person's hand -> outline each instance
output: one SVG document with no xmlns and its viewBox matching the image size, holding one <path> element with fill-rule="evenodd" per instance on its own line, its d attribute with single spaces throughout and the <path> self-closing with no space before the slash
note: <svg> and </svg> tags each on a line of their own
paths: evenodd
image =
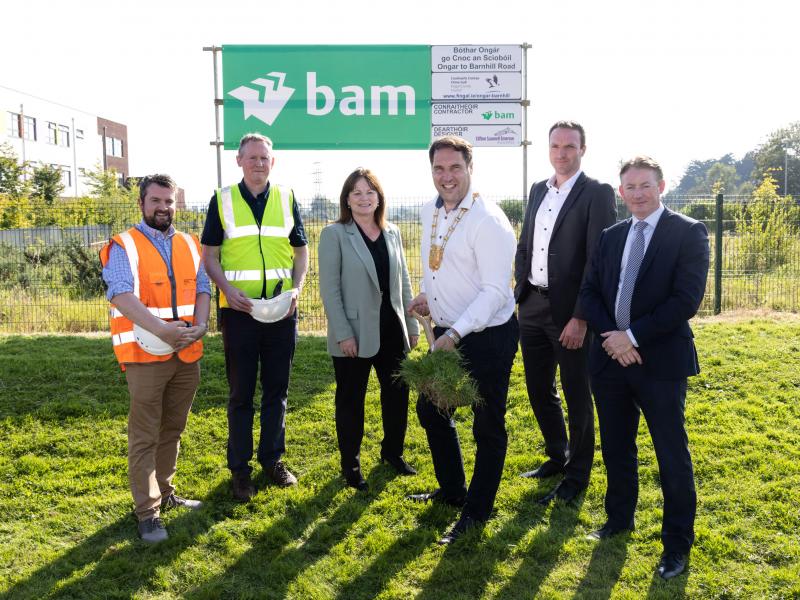
<svg viewBox="0 0 800 600">
<path fill-rule="evenodd" d="M 567 323 L 561 333 L 559 340 L 564 348 L 571 350 L 578 349 L 582 347 L 585 337 L 587 326 L 585 320 L 572 317 Z"/>
<path fill-rule="evenodd" d="M 420 293 L 412 300 L 408 307 L 407 311 L 409 315 L 416 311 L 416 312 L 422 316 L 426 316 L 430 313 L 427 301 L 427 297 L 425 293 Z"/>
<path fill-rule="evenodd" d="M 417 345 L 419 340 L 419 335 L 410 335 L 409 338 L 409 343 L 410 349 L 414 349 Z"/>
<path fill-rule="evenodd" d="M 448 351 L 452 351 L 456 349 L 456 345 L 453 339 L 446 335 L 441 335 L 435 342 L 432 351 L 437 351 L 441 350 Z"/>
<path fill-rule="evenodd" d="M 635 363 L 642 364 L 642 359 L 635 347 L 631 347 L 631 349 L 621 354 L 616 356 L 615 359 L 621 366 L 626 367 L 631 365 Z"/>
<path fill-rule="evenodd" d="M 349 357 L 354 358 L 358 356 L 358 350 L 357 343 L 355 337 L 351 337 L 341 341 L 337 343 L 345 357 Z"/>
<path fill-rule="evenodd" d="M 628 366 L 635 363 L 642 364 L 642 359 L 625 331 L 610 331 L 600 334 L 604 339 L 602 346 L 611 358 L 618 361 L 623 366 Z"/>
<path fill-rule="evenodd" d="M 227 299 L 229 307 L 242 312 L 250 313 L 252 309 L 253 304 L 244 292 L 230 285 L 223 292 Z"/>
<path fill-rule="evenodd" d="M 206 324 L 199 324 L 187 328 L 188 335 L 191 339 L 190 343 L 197 341 L 203 337 L 207 333 L 208 329 Z"/>
<path fill-rule="evenodd" d="M 160 327 L 158 332 L 153 332 L 163 341 L 176 350 L 180 350 L 194 341 L 191 336 L 187 323 L 181 320 L 166 322 Z"/>
</svg>

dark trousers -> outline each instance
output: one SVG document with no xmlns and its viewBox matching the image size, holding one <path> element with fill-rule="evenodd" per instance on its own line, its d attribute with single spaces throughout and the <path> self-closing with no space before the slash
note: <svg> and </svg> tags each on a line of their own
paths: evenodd
<svg viewBox="0 0 800 600">
<path fill-rule="evenodd" d="M 636 439 L 641 410 L 645 417 L 655 449 L 664 501 L 662 528 L 662 541 L 665 551 L 687 553 L 693 544 L 696 497 L 692 462 L 688 446 L 684 415 L 687 379 L 659 381 L 648 378 L 643 366 L 635 365 L 624 368 L 614 361 L 591 379 L 597 405 L 603 459 L 606 466 L 608 483 L 605 505 L 609 523 L 616 527 L 632 527 L 638 495 L 638 467 Z"/>
<path fill-rule="evenodd" d="M 343 473 L 360 469 L 360 450 L 364 432 L 364 417 L 365 399 L 370 371 L 374 366 L 380 386 L 380 396 L 383 433 L 381 456 L 398 457 L 402 455 L 407 425 L 409 392 L 408 387 L 395 379 L 394 375 L 405 355 L 402 329 L 398 322 L 396 327 L 381 327 L 380 350 L 375 356 L 367 358 L 332 357 L 336 381 L 335 406 L 335 417 L 337 437 Z"/>
<path fill-rule="evenodd" d="M 289 379 L 297 335 L 297 314 L 272 324 L 255 321 L 249 314 L 224 307 L 222 311 L 222 327 L 227 379 L 230 387 L 228 406 L 228 441 L 227 454 L 228 468 L 235 473 L 252 471 L 249 463 L 253 454 L 253 421 L 255 412 L 253 400 L 260 363 L 260 379 L 262 390 L 260 419 L 261 431 L 257 454 L 258 462 L 265 466 L 269 466 L 278 461 L 285 451 L 285 418 Z"/>
<path fill-rule="evenodd" d="M 477 447 L 473 476 L 467 491 L 462 457 L 456 426 L 451 414 L 443 414 L 424 396 L 420 395 L 417 404 L 417 414 L 427 436 L 437 480 L 444 496 L 450 498 L 467 497 L 463 513 L 481 521 L 489 519 L 501 478 L 507 449 L 507 435 L 505 427 L 505 414 L 510 372 L 517 347 L 519 330 L 516 317 L 512 316 L 507 323 L 467 335 L 461 341 L 459 349 L 466 362 L 468 371 L 477 383 L 482 403 L 473 407 L 473 433 Z M 446 329 L 438 327 L 433 331 L 438 338 Z"/>
<path fill-rule="evenodd" d="M 567 479 L 582 488 L 588 485 L 594 454 L 594 414 L 588 374 L 587 358 L 591 335 L 588 331 L 582 347 L 574 350 L 565 349 L 558 340 L 563 328 L 556 326 L 552 319 L 549 300 L 532 289 L 519 306 L 520 340 L 529 400 L 545 442 L 545 451 L 550 461 L 565 467 Z M 557 392 L 555 378 L 556 366 L 560 367 L 561 382 L 568 411 L 569 435 L 568 439 L 561 401 Z"/>
</svg>

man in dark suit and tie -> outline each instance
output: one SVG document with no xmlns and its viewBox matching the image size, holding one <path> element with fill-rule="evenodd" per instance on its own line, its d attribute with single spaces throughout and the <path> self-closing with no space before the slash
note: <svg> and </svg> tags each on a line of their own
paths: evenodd
<svg viewBox="0 0 800 600">
<path fill-rule="evenodd" d="M 605 505 L 608 521 L 589 537 L 600 540 L 634 528 L 634 515 L 638 493 L 637 433 L 640 413 L 644 414 L 656 453 L 664 502 L 662 529 L 663 553 L 656 572 L 666 580 L 683 572 L 694 537 L 696 493 L 684 417 L 687 378 L 700 372 L 689 319 L 696 314 L 704 294 L 709 264 L 708 234 L 704 224 L 666 209 L 659 199 L 665 184 L 660 166 L 652 158 L 639 156 L 622 164 L 620 193 L 633 217 L 604 231 L 581 290 L 581 301 L 591 330 L 596 334 L 590 349 L 589 368 L 599 419 L 602 453 L 608 477 Z"/>
<path fill-rule="evenodd" d="M 585 152 L 585 134 L 582 126 L 572 121 L 558 121 L 549 130 L 549 152 L 555 175 L 532 186 L 515 261 L 515 297 L 519 305 L 520 339 L 529 399 L 543 436 L 548 460 L 536 469 L 522 474 L 526 477 L 543 478 L 565 473 L 564 479 L 539 502 L 546 504 L 556 497 L 569 502 L 588 486 L 594 451 L 594 416 L 587 369 L 586 319 L 578 297 L 581 283 L 592 252 L 603 229 L 612 225 L 616 219 L 615 199 L 612 187 L 587 177 L 581 170 L 581 159 Z M 569 440 L 555 378 L 557 365 L 560 369 L 562 387 L 568 409 Z"/>
</svg>

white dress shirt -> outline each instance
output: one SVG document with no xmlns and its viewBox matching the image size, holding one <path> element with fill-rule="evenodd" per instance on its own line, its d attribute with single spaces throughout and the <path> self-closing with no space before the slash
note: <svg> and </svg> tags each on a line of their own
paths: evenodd
<svg viewBox="0 0 800 600">
<path fill-rule="evenodd" d="M 555 187 L 556 177 L 555 173 L 546 183 L 547 191 L 536 214 L 535 219 L 531 263 L 531 270 L 528 279 L 532 285 L 548 288 L 548 263 L 549 245 L 554 225 L 566 199 L 582 171 L 579 170 L 559 187 Z"/>
<path fill-rule="evenodd" d="M 635 225 L 642 220 L 632 216 L 631 225 L 626 240 L 622 257 L 620 275 L 615 303 L 615 315 L 617 310 L 621 291 L 625 276 L 625 272 L 631 248 L 635 235 Z M 644 242 L 644 252 L 646 253 L 656 227 L 661 216 L 664 211 L 664 207 L 663 203 L 659 203 L 659 207 L 647 217 L 643 220 L 649 225 L 643 230 Z M 638 344 L 630 328 L 626 332 L 633 345 L 638 348 Z"/>
<path fill-rule="evenodd" d="M 441 201 L 438 197 L 421 208 L 422 236 L 421 248 L 424 276 L 421 288 L 426 294 L 428 305 L 434 321 L 438 326 L 454 328 L 461 337 L 486 328 L 506 323 L 513 314 L 515 306 L 511 284 L 516 245 L 515 234 L 505 214 L 495 203 L 481 198 L 470 189 L 458 207 L 447 213 L 443 205 L 439 208 L 439 213 L 435 243 L 440 246 L 451 225 L 463 206 L 467 209 L 446 244 L 440 268 L 435 271 L 431 270 L 428 262 L 431 243 L 431 229 L 434 210 Z"/>
</svg>

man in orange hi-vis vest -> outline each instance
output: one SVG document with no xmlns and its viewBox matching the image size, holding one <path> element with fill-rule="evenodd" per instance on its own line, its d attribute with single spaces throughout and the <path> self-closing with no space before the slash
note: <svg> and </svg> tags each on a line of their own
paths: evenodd
<svg viewBox="0 0 800 600">
<path fill-rule="evenodd" d="M 177 496 L 172 481 L 175 474 L 180 441 L 200 378 L 201 339 L 207 330 L 211 291 L 209 281 L 200 259 L 200 247 L 196 236 L 176 231 L 172 224 L 175 211 L 176 184 L 169 176 L 160 174 L 143 178 L 139 184 L 139 203 L 143 220 L 134 227 L 113 237 L 100 253 L 110 306 L 110 322 L 114 351 L 127 380 L 130 397 L 128 424 L 128 456 L 129 478 L 137 518 L 139 535 L 146 543 L 156 543 L 167 538 L 167 532 L 160 517 L 161 511 L 177 507 L 197 509 L 202 503 Z"/>
</svg>

